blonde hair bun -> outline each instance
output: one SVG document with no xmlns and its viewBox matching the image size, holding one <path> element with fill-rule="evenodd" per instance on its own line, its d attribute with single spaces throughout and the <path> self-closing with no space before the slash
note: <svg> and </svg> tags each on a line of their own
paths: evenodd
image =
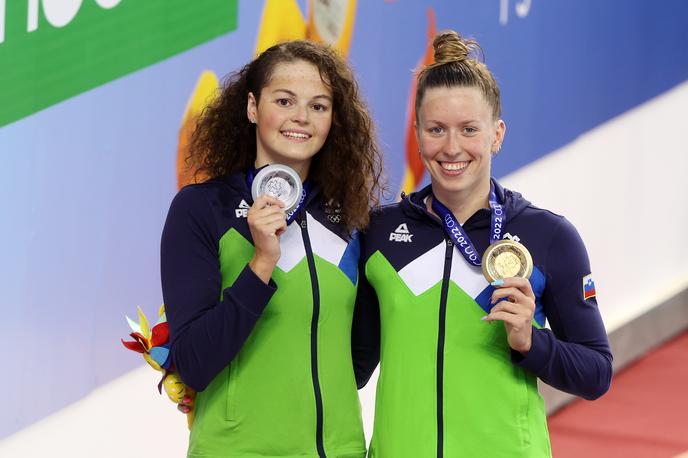
<svg viewBox="0 0 688 458">
<path fill-rule="evenodd" d="M 452 30 L 446 30 L 438 33 L 434 39 L 433 43 L 434 53 L 434 60 L 436 65 L 441 65 L 453 62 L 462 62 L 468 59 L 473 48 L 478 44 L 472 40 L 465 40 L 456 32 Z"/>
<path fill-rule="evenodd" d="M 493 111 L 494 120 L 501 118 L 501 104 L 499 87 L 492 73 L 483 62 L 484 56 L 481 48 L 476 40 L 463 38 L 458 32 L 451 30 L 443 30 L 436 35 L 433 41 L 434 57 L 434 62 L 422 68 L 417 71 L 417 82 L 415 108 L 417 117 L 426 89 L 436 87 L 476 87 L 480 89 Z"/>
</svg>

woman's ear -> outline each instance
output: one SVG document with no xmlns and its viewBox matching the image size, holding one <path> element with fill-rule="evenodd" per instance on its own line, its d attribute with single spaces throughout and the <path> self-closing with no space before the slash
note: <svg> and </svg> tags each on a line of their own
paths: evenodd
<svg viewBox="0 0 688 458">
<path fill-rule="evenodd" d="M 497 154 L 500 151 L 502 143 L 503 143 L 506 131 L 506 126 L 505 122 L 501 119 L 496 121 L 495 132 L 495 138 L 492 145 L 491 150 L 493 156 Z"/>
<path fill-rule="evenodd" d="M 253 93 L 249 91 L 248 95 L 247 106 L 247 117 L 250 123 L 255 124 L 257 121 L 257 102 Z"/>
</svg>

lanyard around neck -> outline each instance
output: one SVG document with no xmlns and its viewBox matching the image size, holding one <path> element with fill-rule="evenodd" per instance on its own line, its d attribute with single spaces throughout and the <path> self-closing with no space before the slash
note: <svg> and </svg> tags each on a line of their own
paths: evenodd
<svg viewBox="0 0 688 458">
<path fill-rule="evenodd" d="M 481 266 L 481 260 L 472 242 L 455 217 L 452 212 L 433 195 L 431 204 L 433 209 L 442 220 L 444 228 L 466 260 L 471 264 L 475 266 Z M 491 180 L 490 187 L 490 192 L 488 201 L 491 209 L 491 219 L 490 244 L 500 240 L 506 218 L 506 210 L 498 200 L 495 190 L 494 184 Z"/>
</svg>

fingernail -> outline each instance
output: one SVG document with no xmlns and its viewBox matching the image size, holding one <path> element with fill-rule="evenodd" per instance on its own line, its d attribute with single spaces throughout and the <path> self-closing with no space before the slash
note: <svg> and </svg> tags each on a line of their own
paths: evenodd
<svg viewBox="0 0 688 458">
<path fill-rule="evenodd" d="M 486 316 L 481 317 L 482 322 L 483 321 L 487 321 L 488 319 L 488 315 L 484 315 Z"/>
<path fill-rule="evenodd" d="M 189 396 L 184 396 L 183 399 L 183 403 L 186 404 L 190 403 L 191 399 Z"/>
<path fill-rule="evenodd" d="M 491 283 L 491 286 L 502 286 L 504 284 L 504 280 L 502 279 L 497 279 Z"/>
</svg>

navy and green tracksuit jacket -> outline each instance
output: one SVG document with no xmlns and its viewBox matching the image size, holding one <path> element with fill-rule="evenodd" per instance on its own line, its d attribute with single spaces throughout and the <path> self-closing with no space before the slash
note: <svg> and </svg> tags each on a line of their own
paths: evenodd
<svg viewBox="0 0 688 458">
<path fill-rule="evenodd" d="M 188 457 L 221 458 L 279 457 L 306 458 L 363 458 L 366 452 L 351 352 L 351 326 L 355 300 L 360 246 L 357 238 L 348 237 L 339 221 L 341 216 L 323 205 L 317 190 L 311 192 L 305 204 L 305 209 L 280 237 L 281 255 L 269 285 L 264 284 L 247 265 L 255 252 L 246 218 L 252 199 L 244 174 L 236 174 L 181 189 L 172 203 L 162 236 L 161 257 L 162 287 L 170 333 L 172 360 L 185 384 L 198 391 L 188 453 Z"/>
<path fill-rule="evenodd" d="M 488 323 L 480 319 L 492 308 L 489 302 L 493 290 L 479 268 L 468 263 L 449 239 L 439 219 L 426 210 L 425 200 L 431 192 L 430 186 L 380 211 L 372 220 L 363 237 L 361 258 L 366 277 L 359 287 L 359 300 L 366 307 L 358 307 L 353 336 L 361 380 L 375 367 L 379 350 L 380 370 L 377 388 L 374 432 L 369 455 L 374 458 L 478 457 L 483 458 L 538 458 L 551 456 L 543 402 L 537 388 L 537 378 L 559 389 L 594 400 L 609 389 L 612 357 L 604 328 L 594 297 L 586 299 L 583 282 L 590 273 L 588 255 L 576 230 L 565 218 L 535 207 L 517 193 L 505 189 L 495 182 L 497 196 L 508 212 L 505 232 L 525 245 L 533 256 L 534 269 L 530 280 L 536 299 L 532 346 L 526 358 L 509 348 L 502 322 Z M 490 210 L 483 208 L 462 225 L 481 256 L 489 244 Z M 546 318 L 552 330 L 543 328 Z"/>
</svg>

